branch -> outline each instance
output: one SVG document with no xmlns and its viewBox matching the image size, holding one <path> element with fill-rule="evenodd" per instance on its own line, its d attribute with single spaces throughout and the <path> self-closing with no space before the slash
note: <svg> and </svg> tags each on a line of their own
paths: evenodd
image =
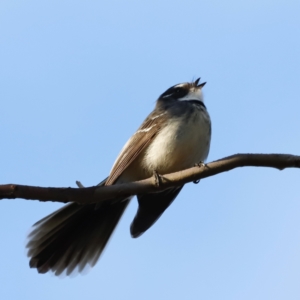
<svg viewBox="0 0 300 300">
<path fill-rule="evenodd" d="M 118 184 L 110 186 L 96 186 L 84 188 L 54 188 L 50 187 L 46 188 L 13 184 L 0 185 L 0 199 L 10 199 L 21 198 L 30 200 L 49 201 L 66 203 L 69 202 L 75 202 L 81 204 L 97 203 L 103 201 L 122 196 L 127 196 L 152 192 L 156 192 L 174 186 L 180 186 L 189 182 L 195 181 L 234 169 L 240 167 L 250 166 L 255 167 L 269 167 L 281 170 L 288 168 L 300 168 L 300 156 L 285 154 L 236 154 L 198 167 L 198 166 L 171 174 L 162 175 L 159 186 L 155 182 L 155 178 L 153 177 L 140 181 L 123 184 Z"/>
</svg>

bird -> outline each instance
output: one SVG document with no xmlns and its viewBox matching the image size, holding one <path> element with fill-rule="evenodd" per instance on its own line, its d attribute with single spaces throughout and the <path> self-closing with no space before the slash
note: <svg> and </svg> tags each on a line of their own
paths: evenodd
<svg viewBox="0 0 300 300">
<path fill-rule="evenodd" d="M 202 89 L 207 82 L 200 83 L 200 78 L 194 81 L 177 84 L 171 87 L 159 96 L 154 109 L 124 146 L 114 163 L 108 177 L 101 182 L 98 186 L 105 186 L 142 180 L 150 177 L 154 174 L 162 175 L 186 169 L 194 166 L 205 161 L 209 153 L 211 137 L 211 120 L 204 103 Z M 27 246 L 30 268 L 36 268 L 39 273 L 51 272 L 58 276 L 79 273 L 95 265 L 99 258 L 130 201 L 135 195 L 128 197 L 121 197 L 100 203 L 83 205 L 75 203 L 68 204 L 42 219 L 34 224 L 28 238 Z M 178 195 L 183 186 L 175 186 L 162 191 L 137 195 L 138 209 L 130 227 L 130 233 L 133 238 L 139 237 L 153 225 Z"/>
</svg>

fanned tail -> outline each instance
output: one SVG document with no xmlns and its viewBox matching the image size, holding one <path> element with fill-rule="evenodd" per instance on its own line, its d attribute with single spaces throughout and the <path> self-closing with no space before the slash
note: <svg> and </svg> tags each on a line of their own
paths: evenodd
<svg viewBox="0 0 300 300">
<path fill-rule="evenodd" d="M 59 275 L 66 271 L 66 275 L 70 275 L 76 268 L 80 273 L 87 265 L 94 266 L 104 249 L 129 202 L 130 198 L 126 198 L 116 202 L 105 202 L 100 205 L 95 204 L 83 205 L 79 205 L 75 203 L 69 204 L 65 206 L 34 224 L 33 229 L 29 236 L 29 240 L 27 245 L 31 268 L 37 268 L 39 273 L 45 273 L 51 270 L 55 275 Z"/>
</svg>

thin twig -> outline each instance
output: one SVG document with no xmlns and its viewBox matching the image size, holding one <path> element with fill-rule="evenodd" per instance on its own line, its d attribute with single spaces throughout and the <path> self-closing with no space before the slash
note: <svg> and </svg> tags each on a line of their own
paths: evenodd
<svg viewBox="0 0 300 300">
<path fill-rule="evenodd" d="M 178 186 L 201 179 L 216 175 L 223 172 L 229 171 L 235 168 L 248 166 L 257 167 L 269 167 L 281 170 L 288 168 L 300 168 L 300 156 L 285 154 L 236 154 L 207 164 L 203 166 L 198 166 L 171 174 L 164 174 L 161 178 L 159 186 L 155 184 L 153 177 L 141 181 L 123 184 L 118 184 L 110 186 L 96 186 L 84 188 L 80 183 L 79 188 L 55 188 L 51 187 L 45 188 L 41 187 L 12 184 L 0 185 L 0 199 L 11 199 L 20 198 L 30 200 L 49 201 L 66 203 L 71 202 L 82 204 L 96 203 L 108 200 L 116 197 L 133 195 L 159 191 L 174 186 Z"/>
</svg>

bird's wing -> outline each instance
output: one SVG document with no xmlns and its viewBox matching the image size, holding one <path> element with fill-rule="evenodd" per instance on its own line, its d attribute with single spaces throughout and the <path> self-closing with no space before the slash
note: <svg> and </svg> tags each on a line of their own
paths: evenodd
<svg viewBox="0 0 300 300">
<path fill-rule="evenodd" d="M 130 138 L 121 151 L 113 166 L 105 185 L 109 185 L 113 184 L 124 171 L 138 156 L 149 144 L 154 138 L 160 130 L 166 121 L 166 112 L 158 113 L 153 111 L 146 119 L 139 128 L 134 135 Z"/>
<path fill-rule="evenodd" d="M 137 195 L 139 205 L 138 210 L 132 223 L 130 228 L 131 234 L 134 238 L 138 237 L 151 227 L 159 218 L 168 207 L 175 199 L 181 190 L 183 186 L 179 186 L 177 187 L 173 187 L 169 189 L 160 192 Z"/>
</svg>

